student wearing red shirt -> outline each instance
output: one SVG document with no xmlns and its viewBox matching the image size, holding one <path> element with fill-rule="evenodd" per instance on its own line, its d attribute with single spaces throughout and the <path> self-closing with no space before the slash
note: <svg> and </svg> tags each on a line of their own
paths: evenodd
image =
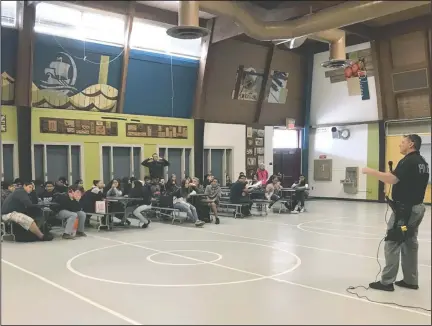
<svg viewBox="0 0 432 326">
<path fill-rule="evenodd" d="M 265 165 L 264 164 L 260 164 L 258 169 L 257 170 L 257 175 L 258 181 L 260 181 L 263 183 L 261 184 L 266 184 L 267 181 L 269 177 L 268 171 L 265 169 Z"/>
</svg>

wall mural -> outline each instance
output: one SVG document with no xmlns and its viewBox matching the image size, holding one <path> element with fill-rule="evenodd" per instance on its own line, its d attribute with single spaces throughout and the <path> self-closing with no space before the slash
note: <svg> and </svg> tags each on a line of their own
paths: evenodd
<svg viewBox="0 0 432 326">
<path fill-rule="evenodd" d="M 232 93 L 232 99 L 238 100 L 257 101 L 260 91 L 263 80 L 263 70 L 250 67 L 246 68 L 242 65 L 240 65 L 237 71 L 235 87 Z"/>
<path fill-rule="evenodd" d="M 78 87 L 78 80 L 85 69 L 85 60 L 80 68 L 76 66 L 78 60 L 74 59 L 71 55 L 65 52 L 59 52 L 52 56 L 52 61 L 45 67 L 40 66 L 34 68 L 37 72 L 32 87 L 32 102 L 34 107 L 44 108 L 67 109 L 87 111 L 110 112 L 115 112 L 117 106 L 118 90 L 107 84 L 110 56 L 100 55 L 99 72 L 99 83 L 85 87 Z"/>
<path fill-rule="evenodd" d="M 270 87 L 267 101 L 268 103 L 285 104 L 286 102 L 288 91 L 287 87 L 288 73 L 274 70 L 271 70 L 271 83 Z"/>
<path fill-rule="evenodd" d="M 330 78 L 330 82 L 332 83 L 347 82 L 348 96 L 361 96 L 362 100 L 369 100 L 370 98 L 369 87 L 367 77 L 374 76 L 374 68 L 372 62 L 371 48 L 347 53 L 347 59 L 351 59 L 353 63 L 349 67 L 332 70 L 325 72 L 325 77 Z"/>
<path fill-rule="evenodd" d="M 247 125 L 246 130 L 246 172 L 247 178 L 252 178 L 253 174 L 257 171 L 259 164 L 264 164 L 264 141 L 265 129 L 257 129 Z"/>
<path fill-rule="evenodd" d="M 235 87 L 232 93 L 232 99 L 238 100 L 257 101 L 260 93 L 264 75 L 263 69 L 258 69 L 250 67 L 246 68 L 242 65 L 240 65 L 237 70 Z M 268 103 L 285 104 L 286 102 L 288 91 L 287 87 L 288 73 L 275 70 L 272 70 L 269 78 L 271 82 L 268 88 L 265 98 Z"/>
</svg>

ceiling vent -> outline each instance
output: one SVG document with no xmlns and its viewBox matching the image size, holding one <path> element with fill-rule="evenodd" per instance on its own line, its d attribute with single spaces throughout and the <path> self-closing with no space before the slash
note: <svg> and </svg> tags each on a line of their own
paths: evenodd
<svg viewBox="0 0 432 326">
<path fill-rule="evenodd" d="M 167 34 L 173 38 L 182 39 L 196 39 L 204 37 L 209 35 L 209 30 L 205 28 L 199 26 L 199 1 L 179 1 L 178 18 L 178 26 L 175 26 L 167 30 Z"/>
</svg>

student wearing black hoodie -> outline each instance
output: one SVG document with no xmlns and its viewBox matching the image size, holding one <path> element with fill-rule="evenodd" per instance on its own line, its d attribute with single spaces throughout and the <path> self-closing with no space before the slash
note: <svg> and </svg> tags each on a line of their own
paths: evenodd
<svg viewBox="0 0 432 326">
<path fill-rule="evenodd" d="M 168 166 L 169 166 L 169 162 L 163 158 L 159 158 L 158 154 L 154 153 L 151 158 L 145 159 L 141 164 L 149 169 L 149 173 L 151 178 L 155 178 L 162 179 L 164 178 L 164 168 Z"/>
<path fill-rule="evenodd" d="M 65 228 L 63 235 L 63 239 L 75 239 L 74 230 L 74 226 L 77 219 L 78 219 L 78 226 L 76 232 L 76 236 L 85 237 L 84 229 L 85 225 L 86 215 L 82 210 L 80 202 L 82 195 L 84 189 L 75 185 L 73 185 L 68 188 L 67 194 L 63 194 L 56 197 L 55 201 L 59 204 L 59 212 L 57 218 L 61 220 L 67 220 Z"/>
</svg>

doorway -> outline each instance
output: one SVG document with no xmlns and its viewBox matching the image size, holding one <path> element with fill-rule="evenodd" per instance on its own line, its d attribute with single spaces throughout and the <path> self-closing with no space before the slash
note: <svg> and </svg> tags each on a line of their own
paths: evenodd
<svg viewBox="0 0 432 326">
<path fill-rule="evenodd" d="M 298 180 L 301 172 L 301 148 L 294 148 L 292 149 L 274 149 L 273 154 L 273 173 L 275 174 L 282 173 L 282 178 L 281 183 L 283 187 L 291 187 L 294 182 Z"/>
</svg>

